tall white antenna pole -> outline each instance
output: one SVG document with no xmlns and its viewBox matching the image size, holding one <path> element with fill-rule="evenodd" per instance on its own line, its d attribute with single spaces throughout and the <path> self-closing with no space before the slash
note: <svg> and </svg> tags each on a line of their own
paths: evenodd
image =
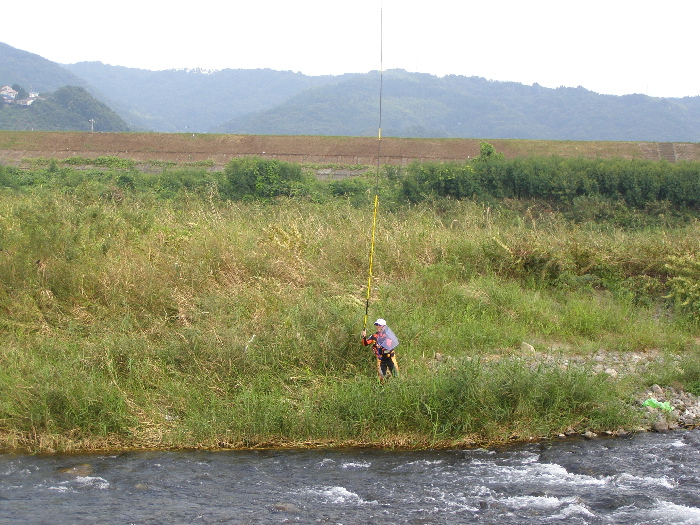
<svg viewBox="0 0 700 525">
<path fill-rule="evenodd" d="M 383 8 L 380 3 L 380 81 L 379 104 L 379 115 L 378 138 L 377 167 L 377 184 L 378 186 L 380 163 L 381 141 L 382 115 L 383 73 Z"/>
<path fill-rule="evenodd" d="M 380 82 L 379 105 L 379 119 L 378 140 L 377 161 L 375 191 L 370 250 L 366 300 L 364 320 L 364 330 L 367 326 L 367 323 L 373 276 L 373 271 L 374 251 L 376 230 L 378 206 L 379 178 L 381 147 L 381 131 L 382 109 L 383 70 L 382 29 L 383 25 L 382 16 L 382 9 L 380 3 Z"/>
</svg>

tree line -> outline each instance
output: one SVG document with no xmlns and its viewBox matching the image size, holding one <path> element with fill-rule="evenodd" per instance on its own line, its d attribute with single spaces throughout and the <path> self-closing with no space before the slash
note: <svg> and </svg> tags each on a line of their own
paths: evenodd
<svg viewBox="0 0 700 525">
<path fill-rule="evenodd" d="M 651 218 L 672 215 L 696 216 L 700 206 L 700 161 L 683 161 L 674 163 L 636 159 L 568 158 L 554 156 L 507 159 L 490 144 L 483 141 L 478 157 L 460 162 L 417 162 L 401 167 L 385 165 L 377 172 L 375 167 L 365 167 L 359 175 L 331 181 L 321 181 L 315 175 L 314 167 L 271 159 L 252 157 L 234 159 L 220 172 L 211 172 L 202 167 L 169 167 L 159 176 L 140 174 L 133 163 L 114 158 L 46 160 L 43 172 L 40 161 L 30 175 L 11 167 L 0 167 L 0 186 L 27 187 L 42 183 L 61 184 L 60 179 L 69 184 L 92 178 L 94 183 L 100 180 L 125 190 L 151 190 L 162 196 L 172 196 L 182 192 L 211 192 L 213 187 L 220 198 L 235 201 L 270 201 L 284 196 L 318 200 L 333 198 L 348 199 L 359 206 L 370 202 L 369 195 L 379 193 L 385 206 L 400 206 L 440 200 L 473 200 L 487 203 L 515 201 L 534 201 L 556 210 L 580 215 L 580 220 L 622 218 L 632 213 L 639 217 L 643 211 Z M 102 171 L 84 170 L 79 174 L 75 173 L 76 164 L 93 164 Z"/>
</svg>

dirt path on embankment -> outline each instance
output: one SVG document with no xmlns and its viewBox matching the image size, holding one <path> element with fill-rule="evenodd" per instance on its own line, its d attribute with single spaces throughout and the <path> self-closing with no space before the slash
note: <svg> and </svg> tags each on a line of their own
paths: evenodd
<svg viewBox="0 0 700 525">
<path fill-rule="evenodd" d="M 90 158 L 113 156 L 144 162 L 162 161 L 179 164 L 209 162 L 214 169 L 220 169 L 233 158 L 244 156 L 256 156 L 300 163 L 358 165 L 375 165 L 378 156 L 383 164 L 405 165 L 414 161 L 459 161 L 478 156 L 481 142 L 488 142 L 508 158 L 538 155 L 559 155 L 565 157 L 613 157 L 676 161 L 681 160 L 700 160 L 700 144 L 694 143 L 604 142 L 483 139 L 423 139 L 356 137 L 225 135 L 217 134 L 117 133 L 6 131 L 0 131 L 0 164 L 20 166 L 28 160 L 40 157 L 62 159 L 74 156 Z"/>
</svg>

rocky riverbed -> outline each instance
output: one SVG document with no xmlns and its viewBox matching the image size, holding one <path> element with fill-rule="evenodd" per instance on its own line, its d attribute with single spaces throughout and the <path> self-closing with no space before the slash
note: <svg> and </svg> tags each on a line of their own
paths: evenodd
<svg viewBox="0 0 700 525">
<path fill-rule="evenodd" d="M 656 384 L 636 395 L 636 402 L 643 413 L 642 426 L 634 431 L 655 431 L 662 432 L 680 428 L 696 428 L 700 426 L 700 397 L 689 392 L 670 386 L 662 387 Z M 653 367 L 665 366 L 680 367 L 681 356 L 664 354 L 656 350 L 651 350 L 641 353 L 625 353 L 600 350 L 593 357 L 592 372 L 599 374 L 606 374 L 614 381 L 631 374 L 643 374 Z M 591 366 L 591 356 L 573 356 L 563 357 L 555 353 L 538 353 L 527 343 L 523 343 L 521 349 L 525 355 L 536 358 L 536 362 L 547 362 L 561 366 Z M 650 398 L 658 403 L 649 403 Z M 595 437 L 589 433 L 588 437 Z"/>
<path fill-rule="evenodd" d="M 570 348 L 551 347 L 545 352 L 535 350 L 533 345 L 522 342 L 519 355 L 527 366 L 534 367 L 545 365 L 567 369 L 573 367 L 590 368 L 594 374 L 605 374 L 613 381 L 620 380 L 629 375 L 641 375 L 663 366 L 680 367 L 681 356 L 663 353 L 657 350 L 650 350 L 643 352 L 609 352 L 601 349 L 593 355 L 580 355 L 572 353 Z M 608 430 L 605 435 L 621 435 L 633 432 L 644 432 L 649 431 L 664 432 L 681 428 L 691 429 L 700 427 L 700 397 L 679 387 L 669 386 L 662 387 L 656 384 L 636 394 L 634 401 L 642 413 L 641 426 L 633 429 Z M 436 366 L 448 365 L 452 357 L 437 353 L 435 357 Z M 572 428 L 559 436 L 580 435 L 580 431 Z M 594 432 L 586 431 L 583 435 L 588 438 L 598 437 Z M 486 360 L 498 360 L 504 356 L 490 355 Z"/>
</svg>

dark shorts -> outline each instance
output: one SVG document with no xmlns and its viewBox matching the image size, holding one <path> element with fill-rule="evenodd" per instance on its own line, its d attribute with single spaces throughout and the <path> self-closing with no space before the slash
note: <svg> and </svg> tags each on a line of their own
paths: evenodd
<svg viewBox="0 0 700 525">
<path fill-rule="evenodd" d="M 380 364 L 379 368 L 382 376 L 385 377 L 388 369 L 392 375 L 396 375 L 396 372 L 394 362 L 389 358 L 387 359 L 380 359 Z"/>
</svg>

